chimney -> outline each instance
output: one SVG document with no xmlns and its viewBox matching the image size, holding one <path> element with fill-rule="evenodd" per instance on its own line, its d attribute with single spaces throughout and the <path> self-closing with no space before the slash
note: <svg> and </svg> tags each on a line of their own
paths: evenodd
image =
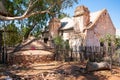
<svg viewBox="0 0 120 80">
<path fill-rule="evenodd" d="M 61 23 L 59 19 L 54 17 L 54 18 L 51 19 L 49 23 L 49 33 L 52 38 L 54 38 L 58 36 L 59 34 L 59 30 L 61 26 Z"/>
<path fill-rule="evenodd" d="M 74 20 L 76 24 L 74 28 L 75 32 L 82 32 L 84 27 L 88 27 L 87 26 L 90 22 L 90 14 L 88 13 L 90 13 L 87 7 L 83 6 L 79 6 L 75 9 L 74 16 Z"/>
</svg>

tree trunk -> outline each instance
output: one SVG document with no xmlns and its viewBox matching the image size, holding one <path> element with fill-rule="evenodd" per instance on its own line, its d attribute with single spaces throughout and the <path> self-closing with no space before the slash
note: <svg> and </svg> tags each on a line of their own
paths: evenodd
<svg viewBox="0 0 120 80">
<path fill-rule="evenodd" d="M 86 70 L 89 72 L 92 71 L 105 70 L 110 70 L 110 64 L 106 62 L 99 62 L 101 63 L 95 62 L 88 62 L 86 66 Z"/>
</svg>

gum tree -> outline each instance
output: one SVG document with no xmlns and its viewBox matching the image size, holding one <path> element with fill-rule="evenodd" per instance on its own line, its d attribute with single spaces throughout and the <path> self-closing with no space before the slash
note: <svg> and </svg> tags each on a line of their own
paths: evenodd
<svg viewBox="0 0 120 80">
<path fill-rule="evenodd" d="M 74 4 L 72 3 L 77 3 L 77 0 L 1 0 L 0 2 L 1 10 L 4 9 L 3 11 L 5 12 L 1 12 L 0 17 L 1 20 L 21 20 L 25 18 L 27 18 L 34 15 L 39 14 L 49 14 L 53 15 L 60 12 L 61 9 L 70 7 Z"/>
<path fill-rule="evenodd" d="M 12 21 L 10 20 L 14 21 L 15 24 L 17 24 L 17 27 L 21 28 L 21 31 L 23 35 L 23 39 L 27 39 L 29 35 L 33 34 L 36 35 L 36 34 L 39 35 L 40 30 L 46 26 L 48 21 L 53 17 L 57 15 L 58 16 L 60 16 L 62 12 L 62 10 L 70 7 L 73 6 L 74 3 L 77 3 L 77 0 L 0 0 L 0 20 L 3 21 Z M 25 28 L 26 32 L 24 33 L 22 32 Z"/>
</svg>

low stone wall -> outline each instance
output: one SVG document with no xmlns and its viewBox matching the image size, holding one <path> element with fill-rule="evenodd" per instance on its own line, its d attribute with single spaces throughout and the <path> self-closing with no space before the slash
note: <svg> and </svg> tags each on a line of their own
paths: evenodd
<svg viewBox="0 0 120 80">
<path fill-rule="evenodd" d="M 39 54 L 33 55 L 16 55 L 12 54 L 14 55 L 9 55 L 8 58 L 8 64 L 20 64 L 27 65 L 33 63 L 45 62 L 49 62 L 54 60 L 54 54 L 47 54 L 43 55 Z"/>
</svg>

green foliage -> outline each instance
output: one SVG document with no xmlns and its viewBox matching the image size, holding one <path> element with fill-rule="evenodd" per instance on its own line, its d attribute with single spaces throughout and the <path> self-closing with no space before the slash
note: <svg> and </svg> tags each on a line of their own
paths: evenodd
<svg viewBox="0 0 120 80">
<path fill-rule="evenodd" d="M 5 33 L 4 34 L 5 40 L 4 40 L 6 45 L 9 46 L 13 46 L 21 42 L 22 40 L 21 36 L 18 29 L 15 25 L 11 23 L 12 24 L 10 24 L 5 27 L 5 31 L 9 31 Z"/>
<path fill-rule="evenodd" d="M 23 37 L 26 38 L 31 34 L 32 35 L 37 36 L 42 32 L 38 32 L 42 30 L 43 26 L 47 26 L 47 22 L 53 17 L 56 16 L 61 15 L 61 17 L 66 16 L 66 14 L 61 14 L 63 9 L 68 8 L 72 6 L 73 6 L 74 3 L 77 3 L 77 0 L 6 0 L 2 0 L 4 4 L 7 11 L 8 12 L 13 16 L 20 16 L 28 9 L 30 1 L 32 1 L 32 3 L 35 3 L 33 2 L 38 1 L 34 4 L 32 4 L 32 7 L 30 7 L 30 11 L 27 13 L 29 14 L 33 12 L 39 11 L 43 11 L 48 9 L 50 6 L 54 6 L 50 9 L 50 13 L 38 14 L 30 17 L 23 20 L 15 20 L 14 23 L 18 25 L 15 26 L 20 27 L 18 28 L 22 30 L 19 30 L 24 32 L 21 32 Z"/>
<path fill-rule="evenodd" d="M 105 39 L 104 38 L 100 38 L 100 42 L 104 43 L 105 41 Z"/>
<path fill-rule="evenodd" d="M 41 35 L 42 31 L 41 32 L 41 27 L 37 26 L 32 30 L 31 35 L 35 37 L 39 37 Z"/>
<path fill-rule="evenodd" d="M 116 36 L 115 43 L 116 47 L 119 48 L 120 48 L 120 36 L 118 36 L 117 38 Z"/>
<path fill-rule="evenodd" d="M 70 49 L 69 42 L 67 39 L 65 42 L 61 36 L 58 36 L 53 39 L 55 44 L 57 48 L 64 49 Z"/>
<path fill-rule="evenodd" d="M 21 34 L 24 40 L 25 39 L 29 36 L 27 34 L 30 28 L 28 27 L 23 26 L 21 30 Z"/>
<path fill-rule="evenodd" d="M 100 42 L 102 43 L 107 42 L 108 44 L 109 47 L 112 43 L 115 43 L 115 36 L 114 36 L 110 34 L 106 34 L 104 37 L 100 38 Z"/>
<path fill-rule="evenodd" d="M 67 8 L 72 7 L 74 3 L 78 3 L 78 0 L 7 0 L 2 0 L 8 12 L 9 12 L 14 15 L 18 15 L 18 16 L 24 13 L 28 7 L 30 2 L 31 1 L 33 3 L 36 3 L 34 4 L 32 4 L 32 6 L 30 12 L 38 11 L 42 11 L 48 9 L 49 7 L 54 5 L 54 6 L 50 11 L 53 16 L 55 13 L 59 14 L 59 12 L 63 9 Z"/>
<path fill-rule="evenodd" d="M 108 45 L 112 43 L 113 43 L 116 48 L 119 48 L 120 46 L 120 36 L 115 37 L 115 36 L 108 34 L 104 36 L 105 37 L 100 38 L 100 42 L 104 43 L 105 42 L 109 43 L 108 44 Z"/>
<path fill-rule="evenodd" d="M 64 43 L 64 48 L 66 49 L 70 49 L 69 41 L 67 39 Z"/>
<path fill-rule="evenodd" d="M 112 41 L 112 35 L 108 34 L 105 36 L 105 39 L 108 43 Z"/>
<path fill-rule="evenodd" d="M 64 42 L 61 36 L 58 36 L 53 39 L 56 46 L 58 46 L 62 48 L 63 48 L 63 44 Z"/>
<path fill-rule="evenodd" d="M 69 15 L 64 13 L 60 13 L 62 14 L 59 14 L 58 18 L 61 19 L 65 17 L 69 17 Z"/>
<path fill-rule="evenodd" d="M 2 2 L 3 2 L 6 9 L 7 9 L 7 13 L 8 12 L 11 14 L 15 16 L 17 15 L 21 15 L 24 11 L 27 6 L 29 0 L 2 0 Z"/>
</svg>

